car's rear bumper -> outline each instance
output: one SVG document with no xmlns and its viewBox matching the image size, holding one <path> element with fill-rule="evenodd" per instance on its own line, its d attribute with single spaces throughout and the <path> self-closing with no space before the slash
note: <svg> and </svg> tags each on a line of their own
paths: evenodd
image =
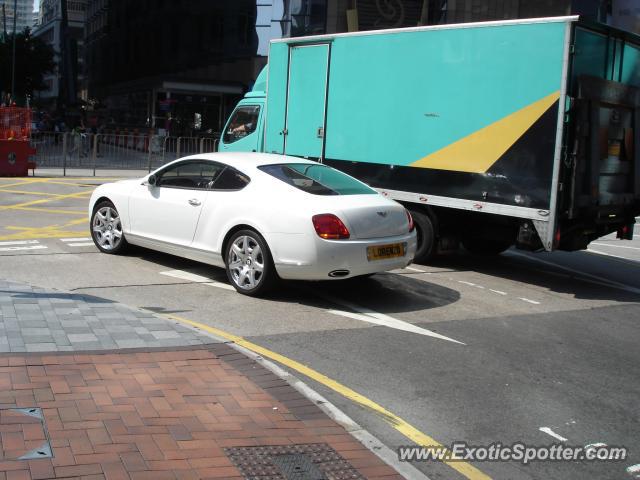
<svg viewBox="0 0 640 480">
<path fill-rule="evenodd" d="M 404 267 L 411 263 L 415 254 L 417 243 L 416 234 L 413 232 L 406 235 L 362 240 L 325 240 L 316 236 L 296 235 L 297 244 L 295 248 L 287 251 L 287 259 L 275 252 L 274 259 L 277 272 L 282 279 L 315 280 L 335 280 L 376 273 Z M 404 243 L 405 256 L 378 260 L 368 260 L 367 255 L 367 247 Z"/>
</svg>

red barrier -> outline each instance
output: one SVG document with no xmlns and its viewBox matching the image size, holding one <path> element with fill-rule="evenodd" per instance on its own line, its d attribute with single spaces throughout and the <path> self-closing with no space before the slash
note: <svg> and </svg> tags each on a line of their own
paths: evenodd
<svg viewBox="0 0 640 480">
<path fill-rule="evenodd" d="M 36 150 L 30 146 L 29 140 L 31 133 L 31 110 L 26 108 L 14 107 L 0 107 L 0 176 L 27 176 L 29 167 L 34 167 L 33 163 L 28 160 L 30 155 L 35 155 Z"/>
<path fill-rule="evenodd" d="M 0 142 L 0 177 L 11 176 L 28 176 L 28 169 L 35 166 L 28 160 L 30 155 L 35 155 L 36 150 L 30 146 L 29 141 L 25 140 L 10 140 L 2 139 Z"/>
<path fill-rule="evenodd" d="M 14 107 L 0 107 L 0 140 L 26 140 L 30 137 L 31 131 L 31 110 L 26 108 Z"/>
</svg>

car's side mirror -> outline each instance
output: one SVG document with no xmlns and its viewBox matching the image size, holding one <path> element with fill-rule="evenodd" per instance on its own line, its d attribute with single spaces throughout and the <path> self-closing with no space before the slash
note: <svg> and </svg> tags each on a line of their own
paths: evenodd
<svg viewBox="0 0 640 480">
<path fill-rule="evenodd" d="M 157 183 L 157 178 L 155 174 L 151 174 L 147 179 L 146 183 L 147 185 L 155 187 Z"/>
</svg>

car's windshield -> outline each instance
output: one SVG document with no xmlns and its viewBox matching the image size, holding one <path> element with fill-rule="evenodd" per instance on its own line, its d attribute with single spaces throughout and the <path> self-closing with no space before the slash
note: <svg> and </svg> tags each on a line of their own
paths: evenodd
<svg viewBox="0 0 640 480">
<path fill-rule="evenodd" d="M 339 171 L 321 164 L 310 164 L 306 163 L 296 164 L 280 164 L 260 166 L 259 169 L 281 180 L 286 183 L 306 192 L 317 195 L 348 195 L 371 194 L 377 193 L 376 191 L 359 181 Z"/>
</svg>

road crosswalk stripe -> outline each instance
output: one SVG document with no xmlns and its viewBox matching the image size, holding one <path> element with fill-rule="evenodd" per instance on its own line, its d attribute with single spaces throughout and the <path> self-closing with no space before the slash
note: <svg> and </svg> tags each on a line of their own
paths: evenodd
<svg viewBox="0 0 640 480">
<path fill-rule="evenodd" d="M 37 240 L 23 240 L 19 241 L 6 241 L 0 242 L 0 246 L 9 246 L 24 245 L 33 244 L 37 244 L 40 242 Z"/>
<path fill-rule="evenodd" d="M 27 245 L 23 246 L 18 246 L 0 247 L 0 252 L 11 251 L 33 250 L 40 249 L 47 249 L 48 247 L 44 245 Z"/>
</svg>

